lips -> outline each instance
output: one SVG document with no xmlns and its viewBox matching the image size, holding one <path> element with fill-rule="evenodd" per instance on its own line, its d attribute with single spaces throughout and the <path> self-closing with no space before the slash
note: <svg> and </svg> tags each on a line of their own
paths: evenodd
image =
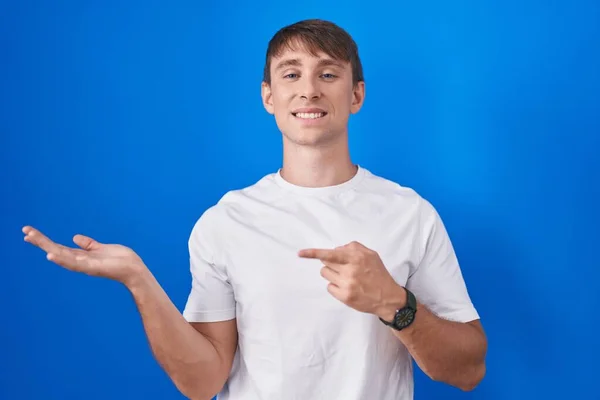
<svg viewBox="0 0 600 400">
<path fill-rule="evenodd" d="M 293 114 L 296 118 L 305 119 L 316 119 L 324 117 L 327 114 L 325 113 L 297 113 Z"/>
<path fill-rule="evenodd" d="M 321 118 L 327 115 L 327 112 L 321 109 L 317 108 L 301 108 L 303 109 L 298 109 L 293 111 L 292 114 L 294 117 L 301 119 L 316 119 Z"/>
</svg>

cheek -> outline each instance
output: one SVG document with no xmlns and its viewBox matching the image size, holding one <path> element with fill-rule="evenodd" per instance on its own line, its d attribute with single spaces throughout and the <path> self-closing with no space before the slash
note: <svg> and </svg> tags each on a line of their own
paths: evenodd
<svg viewBox="0 0 600 400">
<path fill-rule="evenodd" d="M 351 109 L 353 98 L 352 94 L 349 94 L 345 92 L 341 93 L 334 99 L 333 104 L 337 118 L 342 117 L 349 113 Z"/>
<path fill-rule="evenodd" d="M 287 92 L 280 91 L 275 94 L 274 94 L 272 99 L 274 108 L 275 108 L 276 113 L 286 113 L 287 111 L 288 106 L 290 102 L 290 96 Z"/>
</svg>

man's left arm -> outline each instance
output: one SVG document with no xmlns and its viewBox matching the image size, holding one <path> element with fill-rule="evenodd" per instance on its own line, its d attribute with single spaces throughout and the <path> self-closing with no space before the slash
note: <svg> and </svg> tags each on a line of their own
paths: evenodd
<svg viewBox="0 0 600 400">
<path fill-rule="evenodd" d="M 389 328 L 406 347 L 421 369 L 434 380 L 446 383 L 464 390 L 473 390 L 485 376 L 485 358 L 487 351 L 487 341 L 476 310 L 471 302 L 453 247 L 439 215 L 430 203 L 422 198 L 419 210 L 420 215 L 418 241 L 420 256 L 406 283 L 406 288 L 416 296 L 417 310 L 413 322 L 401 331 Z M 359 311 L 371 314 L 391 323 L 397 310 L 403 308 L 407 302 L 407 291 L 396 282 L 376 252 L 356 241 L 334 249 L 304 249 L 299 252 L 300 257 L 320 260 L 323 264 L 321 275 L 330 282 L 327 287 L 330 294 L 343 303 Z"/>
<path fill-rule="evenodd" d="M 417 301 L 417 310 L 414 320 L 410 326 L 399 331 L 390 328 L 393 333 L 405 346 L 421 369 L 433 380 L 446 383 L 466 391 L 474 389 L 484 377 L 486 369 L 485 364 L 485 357 L 487 350 L 487 340 L 479 319 L 467 322 L 460 322 L 443 319 L 435 315 L 423 304 Z M 390 290 L 381 309 L 375 312 L 378 317 L 386 321 L 393 321 L 397 309 L 405 307 L 407 295 L 403 287 L 396 285 L 394 289 Z"/>
<path fill-rule="evenodd" d="M 432 205 L 426 199 L 421 199 L 419 210 L 419 233 L 417 237 L 418 251 L 420 255 L 418 262 L 413 268 L 405 287 L 415 295 L 417 303 L 417 311 L 411 325 L 399 331 L 391 328 L 392 332 L 407 348 L 421 369 L 433 380 L 444 382 L 464 390 L 472 390 L 485 376 L 485 358 L 487 351 L 487 340 L 477 312 L 470 299 L 455 251 L 441 217 Z M 397 310 L 404 307 L 407 302 L 407 292 L 403 287 L 386 279 L 381 279 L 386 288 L 380 305 L 374 313 L 384 321 L 392 321 Z"/>
</svg>

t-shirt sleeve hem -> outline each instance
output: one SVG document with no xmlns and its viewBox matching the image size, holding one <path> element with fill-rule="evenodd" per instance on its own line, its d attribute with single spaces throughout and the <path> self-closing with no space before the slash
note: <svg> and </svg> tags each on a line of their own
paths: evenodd
<svg viewBox="0 0 600 400">
<path fill-rule="evenodd" d="M 465 323 L 480 319 L 478 312 L 473 308 L 470 309 L 460 310 L 452 312 L 438 314 L 439 317 L 450 321 Z M 418 315 L 418 310 L 417 313 Z"/>
<path fill-rule="evenodd" d="M 192 311 L 184 310 L 183 317 L 189 322 L 216 322 L 229 320 L 234 319 L 236 311 L 233 307 L 232 309 L 213 311 L 196 312 Z"/>
</svg>

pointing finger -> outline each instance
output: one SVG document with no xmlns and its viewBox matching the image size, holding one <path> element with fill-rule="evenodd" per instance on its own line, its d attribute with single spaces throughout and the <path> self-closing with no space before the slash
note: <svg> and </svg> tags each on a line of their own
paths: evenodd
<svg viewBox="0 0 600 400">
<path fill-rule="evenodd" d="M 325 263 L 343 264 L 347 262 L 347 258 L 344 253 L 339 250 L 321 249 L 304 249 L 299 251 L 298 255 L 303 258 L 318 259 Z"/>
</svg>

